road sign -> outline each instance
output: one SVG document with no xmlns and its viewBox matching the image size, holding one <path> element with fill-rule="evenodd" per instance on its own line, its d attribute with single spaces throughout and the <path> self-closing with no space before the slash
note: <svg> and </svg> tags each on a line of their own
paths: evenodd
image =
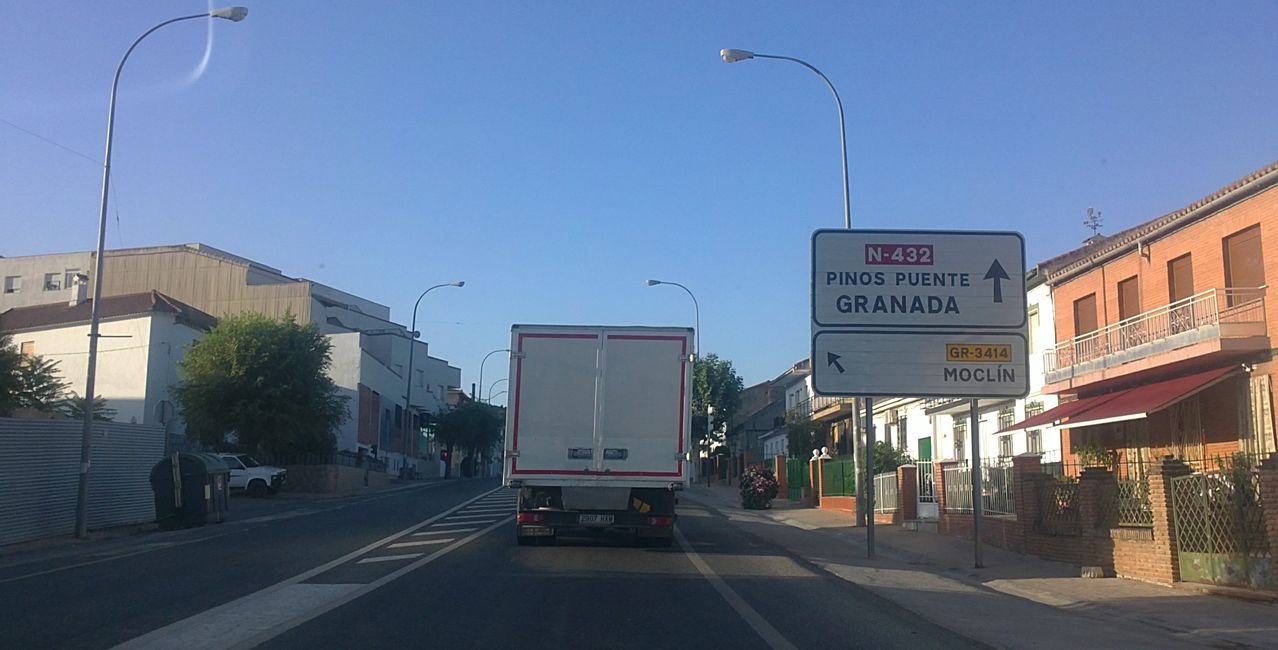
<svg viewBox="0 0 1278 650">
<path fill-rule="evenodd" d="M 1002 333 L 914 332 L 896 331 L 822 330 L 813 337 L 813 387 L 818 394 L 872 397 L 1023 397 L 1029 390 L 1026 338 L 1019 332 Z"/>
<path fill-rule="evenodd" d="M 1016 232 L 865 230 L 819 230 L 814 233 L 811 283 L 813 387 L 818 394 L 872 397 L 1022 397 L 1029 392 L 1024 239 Z"/>
<path fill-rule="evenodd" d="M 812 278 L 812 316 L 814 327 L 850 327 L 918 329 L 995 329 L 1020 328 L 1026 324 L 1026 308 L 1024 239 L 1016 232 L 818 230 L 813 237 Z"/>
</svg>

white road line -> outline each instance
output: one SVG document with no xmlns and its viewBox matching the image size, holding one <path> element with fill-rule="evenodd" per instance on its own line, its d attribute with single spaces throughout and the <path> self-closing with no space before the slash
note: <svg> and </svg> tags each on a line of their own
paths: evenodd
<svg viewBox="0 0 1278 650">
<path fill-rule="evenodd" d="M 470 532 L 478 530 L 480 529 L 476 527 L 469 528 L 459 528 L 455 529 L 451 528 L 443 530 L 437 530 L 413 533 L 413 536 L 422 536 L 459 533 Z"/>
<path fill-rule="evenodd" d="M 687 541 L 680 529 L 676 526 L 673 533 L 680 546 L 693 564 L 719 594 L 756 633 L 774 650 L 797 650 L 796 646 L 789 641 L 720 578 L 717 574 L 696 552 Z"/>
<path fill-rule="evenodd" d="M 257 634 L 277 628 L 281 622 L 291 620 L 314 609 L 321 603 L 337 602 L 341 596 L 359 592 L 369 585 L 319 585 L 299 584 L 408 535 L 468 506 L 492 492 L 477 496 L 441 513 L 336 559 L 261 590 L 152 631 L 119 645 L 116 649 L 154 648 L 162 650 L 175 647 L 191 650 L 202 648 L 227 648 L 243 643 Z M 452 548 L 483 534 L 486 529 L 410 565 L 418 566 Z M 260 616 L 244 618 L 243 611 L 261 612 Z M 310 590 L 309 587 L 349 587 L 349 589 L 328 589 Z M 311 600 L 294 596 L 299 590 Z M 285 606 L 280 603 L 295 603 L 295 606 Z M 391 574 L 399 577 L 401 569 Z M 316 613 L 330 611 L 331 606 Z M 386 584 L 379 581 L 370 584 Z"/>
<path fill-rule="evenodd" d="M 457 521 L 455 522 L 447 521 L 431 524 L 430 528 L 443 528 L 459 526 L 468 526 L 481 525 L 494 520 L 479 521 Z"/>
<path fill-rule="evenodd" d="M 420 557 L 422 553 L 405 554 L 384 556 L 374 556 L 358 560 L 356 564 L 363 564 L 393 561 L 400 561 Z M 400 545 L 392 545 L 391 548 L 393 548 Z"/>
<path fill-rule="evenodd" d="M 440 539 L 418 540 L 406 542 L 401 542 L 392 544 L 387 547 L 392 549 L 399 548 L 419 546 L 441 544 L 448 543 L 456 540 L 453 538 L 444 538 Z"/>
<path fill-rule="evenodd" d="M 505 524 L 504 520 L 434 552 L 373 582 L 363 586 L 338 598 L 298 615 L 294 618 L 256 635 L 231 647 L 235 650 L 248 650 L 353 600 L 373 591 L 398 578 L 411 572 Z"/>
<path fill-rule="evenodd" d="M 501 517 L 500 515 L 484 514 L 486 515 L 460 515 L 448 517 L 445 521 L 450 522 L 468 523 L 470 524 L 491 522 Z M 483 520 L 481 521 L 472 521 L 474 520 Z"/>
</svg>

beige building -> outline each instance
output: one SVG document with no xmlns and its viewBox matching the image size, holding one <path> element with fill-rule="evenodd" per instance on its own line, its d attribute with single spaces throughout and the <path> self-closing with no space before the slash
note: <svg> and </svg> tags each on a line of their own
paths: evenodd
<svg viewBox="0 0 1278 650">
<path fill-rule="evenodd" d="M 339 432 L 338 449 L 377 448 L 378 455 L 388 460 L 391 471 L 397 471 L 407 456 L 417 456 L 426 446 L 419 436 L 406 437 L 404 412 L 410 337 L 406 327 L 391 321 L 388 306 L 307 279 L 290 277 L 278 269 L 199 243 L 105 251 L 103 298 L 155 292 L 218 318 L 239 313 L 259 313 L 278 318 L 290 313 L 300 322 L 313 322 L 334 344 L 334 363 L 329 374 L 350 400 L 350 416 Z M 93 291 L 94 253 L 87 252 L 0 258 L 0 273 L 5 291 L 0 294 L 0 315 L 13 308 L 66 301 L 65 282 L 75 274 L 89 275 L 89 296 Z M 432 413 L 447 408 L 447 391 L 460 385 L 460 369 L 430 355 L 425 341 L 413 341 L 413 413 Z M 428 472 L 434 463 L 418 468 Z"/>
</svg>

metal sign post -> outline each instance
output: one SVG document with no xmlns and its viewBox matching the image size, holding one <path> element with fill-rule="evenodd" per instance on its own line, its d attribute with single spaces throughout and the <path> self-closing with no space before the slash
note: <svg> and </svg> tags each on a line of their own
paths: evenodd
<svg viewBox="0 0 1278 650">
<path fill-rule="evenodd" d="M 874 505 L 875 500 L 874 491 L 874 435 L 873 412 L 873 398 L 867 398 L 863 400 L 866 408 L 865 420 L 866 440 L 865 466 L 866 470 L 865 490 L 866 498 L 867 557 L 871 559 L 875 558 L 874 514 L 875 510 Z"/>
<path fill-rule="evenodd" d="M 983 554 L 981 530 L 983 503 L 983 489 L 980 449 L 980 423 L 979 400 L 973 398 L 970 403 L 971 454 L 972 460 L 970 471 L 973 505 L 972 503 L 974 546 L 974 568 L 983 568 Z"/>
</svg>

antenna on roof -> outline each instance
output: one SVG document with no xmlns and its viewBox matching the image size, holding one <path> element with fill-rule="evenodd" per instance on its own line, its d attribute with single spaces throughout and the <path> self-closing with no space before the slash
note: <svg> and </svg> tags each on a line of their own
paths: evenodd
<svg viewBox="0 0 1278 650">
<path fill-rule="evenodd" d="M 1102 225 L 1102 213 L 1089 206 L 1087 209 L 1087 218 L 1082 224 L 1094 231 L 1091 240 L 1099 236 L 1099 231 Z"/>
</svg>

